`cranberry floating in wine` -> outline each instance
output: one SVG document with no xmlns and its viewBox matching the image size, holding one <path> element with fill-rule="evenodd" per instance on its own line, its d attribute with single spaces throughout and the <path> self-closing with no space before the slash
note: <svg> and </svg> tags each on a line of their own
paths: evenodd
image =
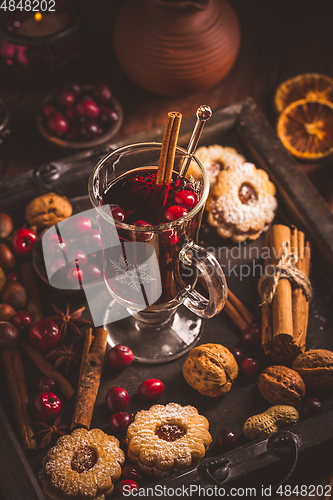
<svg viewBox="0 0 333 500">
<path fill-rule="evenodd" d="M 89 193 L 92 204 L 98 210 L 104 251 L 103 274 L 106 286 L 112 297 L 104 320 L 108 327 L 110 344 L 125 344 L 132 348 L 135 360 L 152 363 L 174 359 L 190 349 L 201 329 L 201 317 L 211 317 L 223 307 L 226 288 L 222 271 L 214 256 L 196 244 L 200 224 L 209 188 L 208 176 L 200 163 L 194 156 L 187 157 L 185 150 L 175 147 L 176 137 L 172 142 L 174 156 L 166 154 L 167 149 L 156 143 L 135 144 L 120 148 L 103 158 L 96 167 L 89 180 Z M 203 297 L 198 300 L 198 292 L 193 290 L 197 280 L 197 267 L 208 267 L 206 276 L 209 290 L 209 301 Z M 109 213 L 117 207 L 122 209 L 119 221 Z M 166 134 L 174 135 L 173 125 L 166 127 Z M 175 120 L 179 118 L 179 113 L 170 113 Z M 183 191 L 181 198 L 175 201 L 176 194 Z M 116 320 L 118 325 L 115 330 L 112 325 Z M 118 304 L 122 305 L 120 318 Z M 164 173 L 160 169 L 160 165 L 165 166 Z"/>
</svg>

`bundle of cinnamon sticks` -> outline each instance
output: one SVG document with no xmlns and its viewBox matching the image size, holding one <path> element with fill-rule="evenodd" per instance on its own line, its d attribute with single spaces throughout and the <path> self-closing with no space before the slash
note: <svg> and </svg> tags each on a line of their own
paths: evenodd
<svg viewBox="0 0 333 500">
<path fill-rule="evenodd" d="M 267 253 L 265 261 L 265 274 L 259 283 L 259 291 L 263 300 L 262 307 L 262 345 L 266 354 L 275 362 L 286 361 L 291 361 L 299 354 L 305 351 L 308 320 L 309 302 L 311 298 L 311 286 L 308 280 L 310 269 L 310 243 L 305 241 L 304 233 L 300 231 L 295 227 L 290 228 L 283 225 L 274 225 L 266 236 L 265 244 Z M 276 270 L 279 274 L 281 269 L 285 269 L 277 283 L 276 289 L 270 298 Z M 268 289 L 262 289 L 263 279 L 268 285 Z"/>
</svg>

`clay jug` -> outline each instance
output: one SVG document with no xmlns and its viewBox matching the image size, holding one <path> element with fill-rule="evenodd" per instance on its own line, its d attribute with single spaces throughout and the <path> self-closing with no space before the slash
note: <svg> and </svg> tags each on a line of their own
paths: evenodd
<svg viewBox="0 0 333 500">
<path fill-rule="evenodd" d="M 233 65 L 238 54 L 240 43 L 240 30 L 238 20 L 233 9 L 226 0 L 127 0 L 119 13 L 115 23 L 114 38 L 115 53 L 122 67 L 131 79 L 144 88 L 155 93 L 168 96 L 182 96 L 211 87 L 226 75 Z"/>
</svg>

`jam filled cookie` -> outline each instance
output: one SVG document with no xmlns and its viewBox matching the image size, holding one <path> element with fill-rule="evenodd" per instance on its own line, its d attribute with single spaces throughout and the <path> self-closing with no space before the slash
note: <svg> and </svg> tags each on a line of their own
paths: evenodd
<svg viewBox="0 0 333 500">
<path fill-rule="evenodd" d="M 229 166 L 240 165 L 245 162 L 245 158 L 237 152 L 235 148 L 229 147 L 223 147 L 219 145 L 212 145 L 208 147 L 201 147 L 196 151 L 195 155 L 206 169 L 210 180 L 210 185 L 212 186 L 216 183 L 218 175 L 223 169 Z"/>
<path fill-rule="evenodd" d="M 114 483 L 121 475 L 121 466 L 124 462 L 124 453 L 119 447 L 119 442 L 115 437 L 107 435 L 100 429 L 88 430 L 81 428 L 74 430 L 71 435 L 66 435 L 59 438 L 56 444 L 47 454 L 43 461 L 43 468 L 38 476 L 43 486 L 43 491 L 47 499 L 56 500 L 72 500 L 83 499 L 102 500 L 113 491 Z"/>
<path fill-rule="evenodd" d="M 128 456 L 131 461 L 137 464 L 142 471 L 149 474 L 153 473 L 158 477 L 162 477 L 183 469 L 197 462 L 204 457 L 205 452 L 212 440 L 210 433 L 208 432 L 209 424 L 206 418 L 198 414 L 197 410 L 191 406 L 183 407 L 176 403 L 170 403 L 165 406 L 161 405 L 154 405 L 147 411 L 143 410 L 136 414 L 134 422 L 128 427 L 126 441 L 128 445 Z"/>
<path fill-rule="evenodd" d="M 218 234 L 224 238 L 230 238 L 238 243 L 247 239 L 254 240 L 258 238 L 262 232 L 267 230 L 274 218 L 277 207 L 277 201 L 275 197 L 276 190 L 274 184 L 270 181 L 267 173 L 263 170 L 258 169 L 251 163 L 246 162 L 242 164 L 225 169 L 219 173 L 217 181 L 213 188 L 208 204 L 209 215 L 208 216 L 208 222 L 217 229 Z"/>
</svg>

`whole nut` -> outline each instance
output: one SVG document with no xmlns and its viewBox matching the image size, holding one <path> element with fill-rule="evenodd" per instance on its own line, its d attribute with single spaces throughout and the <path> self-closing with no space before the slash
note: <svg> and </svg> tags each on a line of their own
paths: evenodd
<svg viewBox="0 0 333 500">
<path fill-rule="evenodd" d="M 4 321 L 6 322 L 11 321 L 13 317 L 16 313 L 15 309 L 10 305 L 8 304 L 2 303 L 4 304 L 0 304 L 0 321 Z"/>
<path fill-rule="evenodd" d="M 300 375 L 295 370 L 282 366 L 270 366 L 263 371 L 260 375 L 258 384 L 259 390 L 263 397 L 270 403 L 274 405 L 290 405 L 295 406 L 300 402 L 306 391 L 305 385 Z"/>
<path fill-rule="evenodd" d="M 41 229 L 50 227 L 72 215 L 72 207 L 67 197 L 58 195 L 52 192 L 40 196 L 32 200 L 25 208 L 25 218 L 30 226 L 36 226 Z"/>
<path fill-rule="evenodd" d="M 13 307 L 17 311 L 23 309 L 26 303 L 27 298 L 25 289 L 20 283 L 14 282 L 10 282 L 6 284 L 6 285 L 2 293 L 2 299 L 4 303 L 8 304 Z"/>
<path fill-rule="evenodd" d="M 8 214 L 4 213 L 0 213 L 0 237 L 1 239 L 5 239 L 9 237 L 13 230 L 14 225 L 13 220 Z"/>
<path fill-rule="evenodd" d="M 296 423 L 299 419 L 299 415 L 297 411 L 293 406 L 283 405 L 275 405 L 264 412 L 250 417 L 245 423 L 243 427 L 243 432 L 246 437 L 250 439 L 255 439 L 272 434 L 289 425 Z"/>
<path fill-rule="evenodd" d="M 201 394 L 213 397 L 217 397 L 226 393 L 231 389 L 232 385 L 238 374 L 238 366 L 236 360 L 229 350 L 220 344 L 213 344 L 211 343 L 198 346 L 192 349 L 184 363 L 183 368 L 183 374 L 186 381 Z"/>
<path fill-rule="evenodd" d="M 2 291 L 6 283 L 6 276 L 2 268 L 0 266 L 0 292 Z"/>
<path fill-rule="evenodd" d="M 294 370 L 298 372 L 305 382 L 307 388 L 320 389 L 326 389 L 333 388 L 333 352 L 328 350 L 320 349 L 316 349 L 300 354 L 294 361 L 292 367 Z"/>
<path fill-rule="evenodd" d="M 6 243 L 0 243 L 0 267 L 6 272 L 12 271 L 11 270 L 15 268 L 16 261 L 15 257 L 13 253 Z"/>
</svg>

